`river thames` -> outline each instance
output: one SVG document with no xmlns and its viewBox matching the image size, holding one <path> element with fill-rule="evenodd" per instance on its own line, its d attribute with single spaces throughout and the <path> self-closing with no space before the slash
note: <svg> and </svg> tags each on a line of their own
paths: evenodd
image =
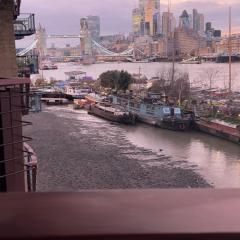
<svg viewBox="0 0 240 240">
<path fill-rule="evenodd" d="M 198 132 L 193 131 L 184 133 L 165 130 L 156 128 L 143 124 L 132 126 L 114 125 L 104 120 L 89 115 L 83 111 L 76 111 L 69 107 L 46 107 L 43 113 L 28 116 L 28 120 L 33 121 L 35 127 L 26 132 L 35 139 L 33 145 L 39 157 L 39 191 L 56 191 L 77 190 L 85 188 L 143 188 L 202 187 L 211 186 L 217 188 L 240 188 L 240 149 L 239 145 Z M 65 80 L 64 72 L 76 70 L 86 71 L 88 76 L 96 78 L 105 70 L 122 69 L 137 74 L 139 66 L 147 77 L 152 77 L 160 68 L 165 68 L 170 65 L 166 63 L 136 64 L 115 64 L 99 64 L 87 66 L 79 66 L 68 64 L 60 64 L 58 71 L 44 71 L 44 76 L 48 79 L 53 78 L 59 80 Z M 200 77 L 204 70 L 210 67 L 220 68 L 227 76 L 228 66 L 224 64 L 217 64 L 209 63 L 200 65 L 183 65 L 184 71 L 188 69 L 191 78 Z M 239 90 L 240 75 L 235 73 L 235 89 Z M 224 80 L 221 75 L 215 83 L 219 86 L 224 85 Z M 234 72 L 239 64 L 233 64 Z M 84 157 L 89 160 L 87 162 L 83 161 Z M 60 177 L 63 172 L 65 177 Z"/>
<path fill-rule="evenodd" d="M 57 80 L 66 80 L 65 72 L 78 70 L 86 72 L 88 76 L 92 76 L 96 80 L 102 72 L 109 70 L 124 70 L 128 71 L 132 74 L 138 74 L 140 67 L 141 69 L 141 73 L 145 75 L 149 78 L 156 76 L 158 72 L 169 69 L 171 67 L 171 63 L 108 63 L 89 65 L 85 66 L 81 65 L 75 65 L 70 63 L 68 64 L 59 64 L 59 69 L 56 71 L 43 71 L 44 78 L 48 79 L 53 78 Z M 212 82 L 214 87 L 227 88 L 228 86 L 228 64 L 205 63 L 201 64 L 195 64 L 185 65 L 176 63 L 176 69 L 180 71 L 189 73 L 189 77 L 192 84 L 195 85 L 200 83 L 203 84 L 209 84 L 208 76 L 206 72 L 214 72 L 215 77 Z M 240 63 L 232 63 L 233 89 L 239 91 L 240 91 L 240 70 L 239 72 Z"/>
</svg>

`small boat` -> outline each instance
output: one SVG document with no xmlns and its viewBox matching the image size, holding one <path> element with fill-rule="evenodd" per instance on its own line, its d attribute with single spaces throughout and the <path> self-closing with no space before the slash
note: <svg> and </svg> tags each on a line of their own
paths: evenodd
<svg viewBox="0 0 240 240">
<path fill-rule="evenodd" d="M 193 57 L 193 58 L 183 60 L 180 62 L 178 63 L 181 64 L 202 64 L 202 62 L 201 58 L 197 57 Z"/>
<path fill-rule="evenodd" d="M 52 63 L 43 63 L 41 67 L 40 66 L 40 70 L 57 70 L 58 68 L 58 66 L 56 64 Z"/>
<path fill-rule="evenodd" d="M 78 83 L 69 83 L 69 84 L 65 86 L 65 92 L 66 94 L 74 99 L 84 99 L 86 95 L 87 96 L 90 92 L 91 94 L 91 89 L 87 88 L 88 87 L 84 88 L 80 88 Z"/>
<path fill-rule="evenodd" d="M 127 111 L 115 107 L 108 103 L 96 103 L 98 104 L 94 104 L 90 105 L 88 112 L 88 113 L 105 119 L 110 121 L 115 122 L 126 124 L 135 124 L 135 114 L 133 114 Z"/>
</svg>

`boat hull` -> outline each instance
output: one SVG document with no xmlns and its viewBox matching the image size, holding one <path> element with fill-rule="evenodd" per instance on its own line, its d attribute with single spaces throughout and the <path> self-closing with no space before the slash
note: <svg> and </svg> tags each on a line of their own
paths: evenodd
<svg viewBox="0 0 240 240">
<path fill-rule="evenodd" d="M 137 117 L 139 121 L 143 122 L 150 125 L 164 129 L 175 131 L 186 131 L 190 130 L 191 123 L 189 120 L 179 119 L 163 119 L 159 120 L 159 119 L 153 117 L 145 116 L 138 115 Z"/>
<path fill-rule="evenodd" d="M 135 115 L 131 114 L 132 113 L 126 114 L 125 114 L 118 116 L 114 115 L 113 113 L 108 111 L 104 111 L 104 110 L 97 107 L 93 105 L 89 107 L 88 113 L 105 119 L 110 121 L 115 122 L 126 124 L 135 124 Z"/>
<path fill-rule="evenodd" d="M 233 133 L 225 127 L 221 127 L 211 126 L 213 125 L 206 123 L 208 122 L 203 121 L 199 120 L 201 121 L 196 121 L 196 123 L 195 124 L 197 129 L 201 131 L 210 135 L 224 139 L 232 142 L 238 144 L 240 144 L 240 132 L 239 134 Z"/>
</svg>

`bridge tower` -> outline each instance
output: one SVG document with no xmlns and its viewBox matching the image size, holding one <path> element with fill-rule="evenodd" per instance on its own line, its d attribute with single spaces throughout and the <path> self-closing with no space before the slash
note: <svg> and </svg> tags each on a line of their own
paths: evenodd
<svg viewBox="0 0 240 240">
<path fill-rule="evenodd" d="M 93 55 L 92 46 L 92 41 L 91 34 L 88 28 L 87 18 L 82 18 L 80 21 L 80 41 L 81 55 L 84 56 L 91 56 Z"/>
<path fill-rule="evenodd" d="M 46 29 L 39 24 L 39 25 L 36 32 L 37 48 L 39 56 L 40 64 L 42 60 L 46 57 L 47 53 L 47 36 Z"/>
</svg>

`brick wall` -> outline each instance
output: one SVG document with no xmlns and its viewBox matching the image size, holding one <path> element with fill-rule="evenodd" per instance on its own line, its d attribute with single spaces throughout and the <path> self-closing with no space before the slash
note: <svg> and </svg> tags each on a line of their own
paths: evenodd
<svg viewBox="0 0 240 240">
<path fill-rule="evenodd" d="M 15 40 L 13 24 L 13 1 L 9 0 L 0 0 L 0 77 L 16 77 L 17 75 L 16 53 L 15 46 Z"/>
</svg>

